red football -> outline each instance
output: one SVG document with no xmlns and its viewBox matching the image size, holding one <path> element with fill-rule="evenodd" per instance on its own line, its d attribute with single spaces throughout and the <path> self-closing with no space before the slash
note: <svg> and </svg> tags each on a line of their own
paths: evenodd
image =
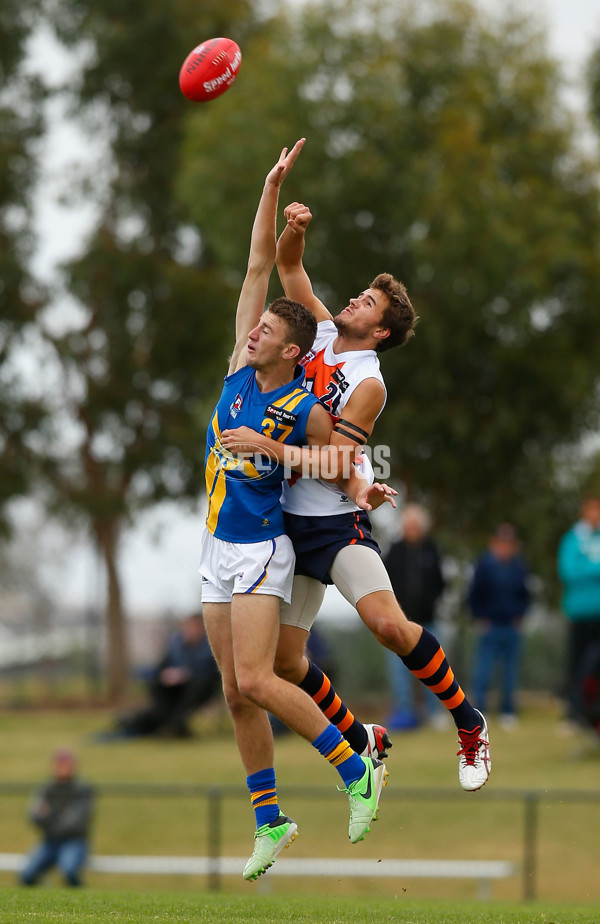
<svg viewBox="0 0 600 924">
<path fill-rule="evenodd" d="M 183 94 L 192 101 L 208 101 L 221 95 L 233 84 L 239 72 L 242 58 L 240 49 L 236 42 L 228 38 L 218 37 L 202 43 L 192 50 L 183 63 L 179 75 L 179 85 Z"/>
</svg>

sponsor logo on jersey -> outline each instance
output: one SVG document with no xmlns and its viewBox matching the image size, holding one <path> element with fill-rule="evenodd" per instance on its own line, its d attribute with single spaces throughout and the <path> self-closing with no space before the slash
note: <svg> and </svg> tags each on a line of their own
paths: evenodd
<svg viewBox="0 0 600 924">
<path fill-rule="evenodd" d="M 294 426 L 298 419 L 298 416 L 282 408 L 272 405 L 268 405 L 265 411 L 265 417 L 275 420 L 289 426 Z"/>
</svg>

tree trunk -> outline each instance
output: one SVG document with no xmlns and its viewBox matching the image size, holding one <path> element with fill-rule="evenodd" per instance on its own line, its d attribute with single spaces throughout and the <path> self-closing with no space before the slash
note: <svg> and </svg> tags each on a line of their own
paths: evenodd
<svg viewBox="0 0 600 924">
<path fill-rule="evenodd" d="M 122 701 L 127 690 L 129 675 L 129 657 L 126 620 L 122 602 L 121 587 L 117 564 L 117 555 L 120 531 L 120 525 L 117 519 L 96 522 L 93 527 L 100 552 L 106 568 L 107 586 L 106 620 L 107 634 L 107 694 L 111 704 L 116 705 Z"/>
</svg>

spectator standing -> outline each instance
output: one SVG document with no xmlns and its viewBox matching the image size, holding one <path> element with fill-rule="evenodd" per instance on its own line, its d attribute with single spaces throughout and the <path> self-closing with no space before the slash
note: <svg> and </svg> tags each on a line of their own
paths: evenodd
<svg viewBox="0 0 600 924">
<path fill-rule="evenodd" d="M 43 832 L 43 840 L 29 855 L 26 865 L 21 874 L 21 882 L 26 885 L 35 885 L 46 871 L 55 866 L 59 868 L 67 885 L 82 886 L 82 872 L 87 858 L 93 799 L 93 787 L 77 778 L 77 760 L 73 752 L 67 749 L 60 749 L 52 756 L 52 779 L 39 790 L 34 799 L 29 815 L 30 821 Z"/>
<path fill-rule="evenodd" d="M 439 637 L 439 633 L 434 625 L 436 606 L 445 586 L 439 550 L 431 535 L 431 519 L 427 510 L 419 504 L 406 504 L 402 514 L 402 537 L 393 543 L 384 559 L 384 563 L 389 574 L 394 593 L 401 607 L 411 621 L 418 623 Z M 394 702 L 393 711 L 387 721 L 388 728 L 399 731 L 416 728 L 422 721 L 415 699 L 417 681 L 396 654 L 386 649 L 388 672 Z M 423 711 L 430 722 L 441 725 L 447 717 L 446 711 L 435 694 L 427 688 L 423 690 Z"/>
<path fill-rule="evenodd" d="M 531 602 L 528 567 L 520 552 L 520 542 L 513 524 L 503 523 L 497 527 L 490 537 L 487 551 L 477 560 L 468 591 L 468 603 L 479 632 L 475 655 L 473 678 L 473 695 L 483 710 L 487 708 L 486 702 L 495 668 L 499 667 L 501 680 L 500 725 L 508 730 L 517 724 L 516 694 L 518 689 L 522 635 L 522 622 Z"/>
<path fill-rule="evenodd" d="M 582 503 L 580 519 L 563 536 L 560 541 L 558 555 L 559 576 L 564 586 L 563 609 L 569 622 L 566 674 L 566 693 L 567 705 L 565 730 L 574 724 L 581 724 L 579 685 L 582 679 L 583 661 L 590 656 L 593 648 L 600 645 L 600 495 L 586 497 Z"/>
</svg>

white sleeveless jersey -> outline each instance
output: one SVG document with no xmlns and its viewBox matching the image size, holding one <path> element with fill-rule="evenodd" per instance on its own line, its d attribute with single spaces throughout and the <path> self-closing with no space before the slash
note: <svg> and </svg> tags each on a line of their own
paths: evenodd
<svg viewBox="0 0 600 924">
<path fill-rule="evenodd" d="M 376 378 L 385 387 L 377 354 L 374 350 L 349 351 L 335 354 L 331 345 L 339 334 L 332 320 L 326 320 L 318 323 L 316 339 L 311 350 L 302 361 L 305 372 L 304 386 L 319 398 L 320 402 L 330 413 L 334 421 L 343 416 L 343 409 L 357 386 L 367 379 Z M 331 516 L 354 511 L 359 509 L 341 490 L 336 484 L 310 478 L 298 478 L 284 482 L 281 502 L 285 512 L 297 515 L 314 516 Z M 361 472 L 369 481 L 373 482 L 373 470 L 367 457 L 364 453 L 361 457 Z"/>
</svg>

